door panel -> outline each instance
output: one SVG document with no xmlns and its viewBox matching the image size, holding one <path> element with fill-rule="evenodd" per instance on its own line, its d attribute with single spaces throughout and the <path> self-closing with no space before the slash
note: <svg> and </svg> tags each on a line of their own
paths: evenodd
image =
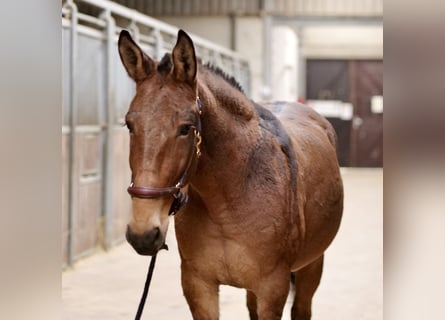
<svg viewBox="0 0 445 320">
<path fill-rule="evenodd" d="M 353 121 L 337 118 L 328 118 L 337 133 L 338 139 L 338 158 L 341 166 L 374 167 L 383 167 L 383 113 L 373 113 L 371 107 L 372 96 L 383 96 L 383 62 L 379 60 L 307 60 L 307 100 L 336 100 L 353 103 Z"/>
<path fill-rule="evenodd" d="M 307 92 L 306 96 L 308 100 L 339 100 L 345 102 L 349 102 L 349 61 L 345 60 L 307 60 Z M 337 134 L 338 141 L 337 150 L 338 158 L 340 166 L 350 166 L 350 145 L 351 121 L 338 118 L 328 117 L 327 119 L 333 126 Z"/>
<path fill-rule="evenodd" d="M 354 106 L 354 116 L 351 134 L 351 165 L 361 167 L 383 167 L 383 113 L 373 113 L 371 109 L 371 101 L 373 96 L 383 96 L 383 61 L 350 61 L 350 74 L 351 84 L 350 99 Z"/>
</svg>

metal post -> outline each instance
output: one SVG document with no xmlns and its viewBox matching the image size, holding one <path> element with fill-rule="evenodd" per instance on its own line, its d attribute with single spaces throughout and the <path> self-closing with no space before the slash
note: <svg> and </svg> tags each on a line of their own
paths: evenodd
<svg viewBox="0 0 445 320">
<path fill-rule="evenodd" d="M 263 26 L 263 84 L 261 94 L 263 100 L 270 100 L 272 96 L 271 80 L 272 48 L 272 39 L 273 17 L 271 16 L 271 12 L 273 9 L 273 4 L 272 0 L 264 0 L 262 4 Z"/>
<path fill-rule="evenodd" d="M 155 38 L 156 39 L 155 44 L 155 59 L 160 60 L 162 57 L 162 53 L 163 39 L 159 29 L 154 29 L 153 31 L 153 35 Z"/>
<path fill-rule="evenodd" d="M 111 248 L 113 236 L 113 150 L 113 132 L 115 121 L 115 99 L 114 95 L 115 77 L 114 69 L 115 65 L 113 50 L 115 50 L 115 22 L 109 9 L 106 9 L 100 17 L 106 21 L 106 72 L 105 76 L 106 90 L 106 119 L 105 132 L 103 168 L 103 191 L 102 206 L 104 214 L 104 245 L 105 249 Z"/>
<path fill-rule="evenodd" d="M 300 27 L 297 32 L 298 40 L 298 62 L 297 60 L 298 66 L 298 83 L 297 81 L 298 87 L 298 99 L 306 100 L 306 58 L 303 51 L 304 49 L 304 44 L 303 27 Z"/>
<path fill-rule="evenodd" d="M 272 17 L 266 14 L 265 14 L 263 18 L 263 85 L 261 95 L 262 93 L 262 99 L 266 100 L 270 100 L 272 95 L 271 88 L 271 66 L 272 60 L 271 62 L 272 52 L 271 53 L 272 30 L 273 24 Z"/>
<path fill-rule="evenodd" d="M 133 19 L 128 26 L 128 29 L 131 31 L 134 41 L 138 43 L 140 38 L 140 32 L 138 27 L 137 26 L 136 22 Z"/>
<path fill-rule="evenodd" d="M 69 78 L 69 125 L 70 129 L 68 170 L 69 172 L 68 180 L 69 182 L 68 186 L 69 190 L 68 197 L 69 210 L 68 215 L 68 228 L 67 259 L 69 267 L 73 263 L 74 239 L 73 234 L 75 223 L 75 212 L 76 208 L 75 197 L 76 190 L 75 189 L 77 178 L 75 175 L 75 156 L 76 134 L 77 113 L 76 84 L 76 76 L 77 72 L 76 68 L 77 52 L 77 39 L 78 11 L 76 5 L 70 0 L 65 3 L 65 7 L 70 11 L 70 17 L 71 21 L 70 28 L 69 68 L 70 77 Z"/>
</svg>

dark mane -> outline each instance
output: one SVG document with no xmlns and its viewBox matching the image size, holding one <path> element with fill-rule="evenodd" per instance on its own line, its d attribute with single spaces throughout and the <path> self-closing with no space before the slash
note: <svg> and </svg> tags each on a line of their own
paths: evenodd
<svg viewBox="0 0 445 320">
<path fill-rule="evenodd" d="M 214 65 L 209 62 L 205 64 L 201 64 L 201 60 L 198 58 L 198 64 L 202 66 L 214 74 L 222 78 L 233 87 L 238 90 L 242 93 L 245 94 L 242 87 L 239 83 L 234 77 L 229 75 L 220 68 Z M 173 66 L 171 58 L 171 54 L 166 53 L 160 61 L 157 68 L 158 72 L 164 75 L 168 74 Z"/>
<path fill-rule="evenodd" d="M 168 74 L 170 71 L 172 67 L 171 54 L 167 53 L 163 56 L 163 57 L 159 63 L 157 68 L 158 72 L 164 75 Z"/>
<path fill-rule="evenodd" d="M 226 73 L 220 68 L 208 62 L 204 65 L 203 66 L 210 71 L 215 74 L 221 77 L 233 87 L 238 90 L 242 93 L 245 94 L 243 90 L 241 85 L 239 83 L 234 77 L 229 75 Z"/>
</svg>

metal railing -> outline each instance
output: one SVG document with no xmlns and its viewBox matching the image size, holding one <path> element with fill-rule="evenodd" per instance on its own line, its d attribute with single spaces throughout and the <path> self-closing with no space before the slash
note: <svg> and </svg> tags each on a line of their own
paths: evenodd
<svg viewBox="0 0 445 320">
<path fill-rule="evenodd" d="M 231 0 L 220 0 L 216 1 L 206 0 L 171 0 L 167 1 L 149 0 L 115 0 L 120 4 L 135 8 L 144 13 L 155 16 L 225 16 L 233 14 L 248 16 L 257 16 L 263 13 L 274 15 L 301 16 L 383 16 L 383 0 L 239 0 L 235 1 Z"/>
<path fill-rule="evenodd" d="M 128 134 L 120 125 L 134 93 L 134 85 L 127 75 L 119 59 L 117 47 L 118 34 L 123 28 L 131 31 L 135 39 L 148 54 L 155 59 L 160 59 L 165 52 L 170 52 L 176 42 L 177 28 L 125 7 L 106 0 L 71 0 L 63 2 L 62 17 L 63 93 L 63 117 L 62 140 L 64 153 L 63 212 L 63 247 L 66 265 L 70 265 L 78 258 L 93 251 L 98 247 L 108 248 L 124 239 L 125 227 L 130 210 L 129 196 L 125 192 L 130 175 L 128 165 Z M 248 62 L 236 53 L 192 34 L 197 54 L 205 62 L 214 63 L 227 73 L 237 78 L 248 95 L 250 91 L 250 78 Z"/>
</svg>

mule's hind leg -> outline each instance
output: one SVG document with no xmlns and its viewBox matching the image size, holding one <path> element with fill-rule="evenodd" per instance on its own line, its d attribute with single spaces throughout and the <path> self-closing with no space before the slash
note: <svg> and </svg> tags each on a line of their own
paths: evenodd
<svg viewBox="0 0 445 320">
<path fill-rule="evenodd" d="M 258 320 L 257 309 L 257 299 L 255 295 L 252 291 L 247 290 L 247 305 L 249 313 L 250 320 Z"/>
<path fill-rule="evenodd" d="M 294 301 L 291 312 L 291 320 L 311 320 L 311 312 L 312 298 L 320 282 L 323 266 L 323 255 L 308 265 L 303 268 L 299 270 L 295 273 L 295 296 Z"/>
</svg>

